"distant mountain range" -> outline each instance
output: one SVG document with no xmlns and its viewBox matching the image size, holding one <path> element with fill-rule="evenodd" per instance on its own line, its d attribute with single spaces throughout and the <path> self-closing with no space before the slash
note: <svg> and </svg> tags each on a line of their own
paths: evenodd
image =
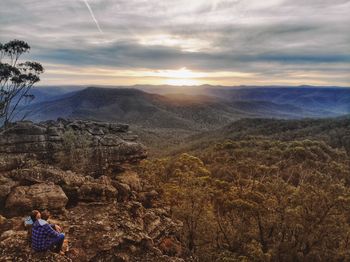
<svg viewBox="0 0 350 262">
<path fill-rule="evenodd" d="M 211 86 L 189 87 L 151 86 L 136 86 L 132 88 L 121 88 L 89 87 L 84 89 L 75 87 L 74 92 L 69 92 L 70 88 L 38 88 L 33 90 L 37 98 L 33 104 L 23 107 L 23 112 L 31 112 L 29 119 L 36 121 L 55 119 L 59 117 L 88 119 L 106 121 L 117 121 L 148 128 L 175 128 L 189 130 L 208 130 L 221 127 L 235 120 L 243 118 L 269 118 L 290 119 L 336 117 L 350 113 L 350 89 L 335 87 L 330 88 L 308 87 L 233 87 Z"/>
</svg>

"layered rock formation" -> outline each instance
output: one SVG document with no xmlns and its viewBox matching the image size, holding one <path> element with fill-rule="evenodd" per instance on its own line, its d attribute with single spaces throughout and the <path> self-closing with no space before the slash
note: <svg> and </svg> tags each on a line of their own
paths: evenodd
<svg viewBox="0 0 350 262">
<path fill-rule="evenodd" d="M 48 209 L 56 211 L 60 211 L 64 209 L 68 201 L 68 199 L 66 195 L 63 191 L 61 187 L 52 183 L 44 183 L 42 184 L 35 184 L 31 186 L 19 186 L 14 188 L 8 196 L 6 202 L 5 208 L 11 211 L 16 214 L 20 210 L 22 211 L 35 209 L 39 207 L 42 209 Z"/>
<path fill-rule="evenodd" d="M 177 237 L 182 226 L 180 222 L 172 220 L 165 209 L 156 205 L 158 194 L 129 169 L 130 164 L 138 162 L 146 156 L 145 148 L 136 141 L 136 137 L 127 132 L 128 127 L 124 125 L 83 121 L 67 121 L 62 119 L 56 122 L 52 121 L 38 124 L 27 122 L 14 123 L 8 130 L 0 130 L 0 261 L 180 261 L 189 260 Z M 35 253 L 30 248 L 26 232 L 23 227 L 23 217 L 33 209 L 47 209 L 52 212 L 57 223 L 61 225 L 68 239 L 68 249 L 64 256 L 49 252 L 43 253 Z M 77 144 L 87 164 L 80 171 L 62 170 L 60 158 L 67 148 L 67 136 L 78 140 L 84 137 L 84 143 Z"/>
<path fill-rule="evenodd" d="M 140 143 L 136 142 L 137 137 L 128 132 L 128 125 L 112 123 L 58 119 L 58 121 L 49 121 L 36 124 L 29 121 L 16 122 L 6 129 L 0 129 L 0 162 L 0 170 L 6 170 L 19 167 L 28 159 L 36 159 L 46 163 L 55 164 L 59 163 L 64 157 L 70 158 L 74 157 L 74 150 L 81 150 L 84 154 L 85 168 L 90 172 L 105 172 L 108 170 L 119 169 L 127 163 L 134 163 L 146 157 L 146 150 Z"/>
</svg>

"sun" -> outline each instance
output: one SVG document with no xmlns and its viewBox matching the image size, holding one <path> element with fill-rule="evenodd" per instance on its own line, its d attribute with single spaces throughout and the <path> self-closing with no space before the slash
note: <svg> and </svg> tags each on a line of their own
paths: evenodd
<svg viewBox="0 0 350 262">
<path fill-rule="evenodd" d="M 187 85 L 200 85 L 201 83 L 200 78 L 204 77 L 204 73 L 194 72 L 190 70 L 185 67 L 182 68 L 177 70 L 168 70 L 160 71 L 158 75 L 159 76 L 163 78 L 164 78 L 164 83 L 170 85 L 178 85 L 182 86 Z"/>
<path fill-rule="evenodd" d="M 200 85 L 200 82 L 198 80 L 190 79 L 167 79 L 166 81 L 165 79 L 165 84 L 170 85 L 181 86 L 185 86 Z"/>
</svg>

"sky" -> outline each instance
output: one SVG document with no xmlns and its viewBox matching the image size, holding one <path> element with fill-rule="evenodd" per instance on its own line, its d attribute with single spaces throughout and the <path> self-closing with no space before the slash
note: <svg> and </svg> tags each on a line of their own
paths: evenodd
<svg viewBox="0 0 350 262">
<path fill-rule="evenodd" d="M 350 0 L 166 0 L 0 0 L 0 42 L 4 43 L 15 38 L 29 42 L 32 51 L 23 58 L 41 62 L 45 68 L 45 72 L 41 79 L 41 85 L 123 85 L 146 84 L 195 85 L 207 84 L 218 85 L 293 85 L 350 86 Z"/>
</svg>

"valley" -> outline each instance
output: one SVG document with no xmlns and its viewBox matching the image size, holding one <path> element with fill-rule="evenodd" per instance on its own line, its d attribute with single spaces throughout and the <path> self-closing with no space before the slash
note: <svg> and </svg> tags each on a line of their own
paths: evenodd
<svg viewBox="0 0 350 262">
<path fill-rule="evenodd" d="M 339 117 L 350 113 L 350 90 L 345 88 L 295 87 L 217 87 L 208 85 L 195 87 L 147 86 L 121 87 L 117 88 L 97 87 L 80 88 L 76 87 L 77 91 L 69 92 L 67 88 L 57 87 L 44 100 L 42 94 L 39 101 L 23 107 L 22 114 L 28 115 L 28 119 L 37 122 L 59 118 L 80 119 L 119 122 L 129 124 L 132 131 L 141 137 L 145 145 L 149 147 L 151 155 L 158 155 L 163 153 L 161 149 L 168 151 L 186 141 L 187 137 L 200 133 L 219 129 L 235 121 L 245 118 L 288 119 L 319 118 Z M 39 94 L 45 93 L 46 88 L 41 87 L 36 90 Z"/>
</svg>

